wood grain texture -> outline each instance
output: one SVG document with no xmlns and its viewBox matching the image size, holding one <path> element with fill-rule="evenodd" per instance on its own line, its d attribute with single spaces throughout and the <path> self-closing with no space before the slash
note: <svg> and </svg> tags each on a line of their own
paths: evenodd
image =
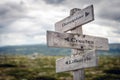
<svg viewBox="0 0 120 80">
<path fill-rule="evenodd" d="M 88 7 L 83 9 L 79 11 L 78 11 L 72 15 L 69 16 L 62 20 L 58 22 L 56 22 L 55 27 L 55 31 L 62 32 L 64 32 L 72 29 L 84 24 L 94 20 L 94 16 L 93 5 L 89 6 Z"/>
<path fill-rule="evenodd" d="M 57 60 L 56 61 L 56 72 L 60 72 L 69 71 L 81 69 L 83 68 L 94 67 L 98 65 L 98 60 L 96 59 L 98 59 L 96 55 L 95 50 L 91 50 L 84 53 L 84 54 L 72 56 L 68 57 L 70 56 L 62 58 L 61 58 Z"/>
<path fill-rule="evenodd" d="M 85 80 L 85 73 L 84 69 L 80 69 L 78 70 L 74 70 L 73 74 L 74 76 L 73 75 L 73 80 Z"/>
<path fill-rule="evenodd" d="M 86 49 L 91 50 L 89 49 L 104 50 L 108 50 L 109 48 L 108 43 L 108 39 L 106 38 L 97 37 L 93 36 L 85 35 L 76 34 L 68 33 L 62 33 L 50 31 L 47 31 L 47 45 L 51 47 L 59 47 L 64 48 L 79 49 Z"/>
<path fill-rule="evenodd" d="M 74 70 L 73 73 L 73 80 L 85 80 L 85 71 L 83 67 L 82 69 Z M 80 26 L 76 28 L 71 31 L 71 33 L 79 34 L 83 35 L 83 33 L 82 26 Z M 72 49 L 72 55 L 74 56 L 75 55 L 79 55 L 84 54 L 84 49 L 78 50 L 80 49 Z M 71 11 L 71 13 L 72 13 L 72 12 Z"/>
</svg>

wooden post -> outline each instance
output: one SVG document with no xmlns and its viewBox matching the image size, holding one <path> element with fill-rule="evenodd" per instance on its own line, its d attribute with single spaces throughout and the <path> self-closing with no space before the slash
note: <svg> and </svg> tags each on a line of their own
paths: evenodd
<svg viewBox="0 0 120 80">
<path fill-rule="evenodd" d="M 92 5 L 82 10 L 77 8 L 72 9 L 70 12 L 70 16 L 69 16 L 58 22 L 56 22 L 55 27 L 55 31 L 57 31 L 58 32 L 54 32 L 48 31 L 47 34 L 47 41 L 48 46 L 55 47 L 70 48 L 72 49 L 72 53 L 70 57 L 61 58 L 56 60 L 56 72 L 62 72 L 69 71 L 73 71 L 73 80 L 85 80 L 85 75 L 84 68 L 93 67 L 93 66 L 97 66 L 97 60 L 95 52 L 96 49 L 101 50 L 108 50 L 109 48 L 108 43 L 108 39 L 104 38 L 94 37 L 86 35 L 83 35 L 82 28 L 81 24 L 82 25 L 89 22 L 94 20 L 93 5 Z M 86 53 L 85 49 L 95 49 L 91 51 Z M 72 34 L 65 33 L 65 32 L 70 31 Z M 61 43 L 58 43 L 58 41 L 61 41 Z M 87 59 L 85 59 L 85 56 L 87 56 Z M 80 38 L 80 40 L 76 40 L 79 38 Z M 94 45 L 90 45 L 90 43 L 92 44 Z M 82 43 L 83 41 L 83 44 L 79 44 Z M 88 43 L 89 45 L 89 46 L 87 45 Z M 89 41 L 90 40 L 92 41 Z M 101 45 L 102 44 L 104 45 Z"/>
<path fill-rule="evenodd" d="M 84 75 L 84 69 L 81 69 L 73 71 L 73 80 L 84 80 L 85 76 L 84 78 L 85 73 Z M 72 55 L 74 56 L 75 55 L 79 55 L 84 53 L 84 52 L 83 48 L 82 50 L 75 49 L 72 49 Z M 74 33 L 83 34 L 82 30 L 82 26 L 80 26 L 76 28 L 72 30 L 71 29 L 71 33 Z M 81 9 L 75 8 L 70 11 L 70 15 L 73 15 L 75 12 L 80 11 L 80 10 Z"/>
<path fill-rule="evenodd" d="M 84 69 L 80 69 L 75 71 L 73 73 L 73 80 L 84 80 Z"/>
<path fill-rule="evenodd" d="M 84 80 L 85 76 L 84 78 L 85 73 L 84 75 L 84 69 L 81 69 L 73 71 L 73 80 Z M 84 50 L 83 49 L 81 50 L 76 49 L 72 49 L 72 55 L 74 56 L 75 55 L 79 55 L 84 54 Z M 73 30 L 72 29 L 72 33 L 77 33 L 82 34 L 82 26 L 81 26 L 77 28 Z"/>
<path fill-rule="evenodd" d="M 47 34 L 47 42 L 48 46 L 53 47 L 71 48 L 72 49 L 72 53 L 70 57 L 66 57 L 62 58 L 56 60 L 56 72 L 59 73 L 57 72 L 73 71 L 73 80 L 85 80 L 85 75 L 84 68 L 93 67 L 97 66 L 98 64 L 97 57 L 95 53 L 95 50 L 108 50 L 109 48 L 108 43 L 108 39 L 105 38 L 95 37 L 87 35 L 83 35 L 82 28 L 81 24 L 82 25 L 89 22 L 94 20 L 94 18 L 93 5 L 91 5 L 86 8 L 81 10 L 82 9 L 75 8 L 70 11 L 70 16 L 69 16 L 58 22 L 56 22 L 55 27 L 55 31 L 58 31 L 56 32 L 48 31 Z M 87 49 L 94 49 L 89 52 L 86 52 Z M 72 33 L 71 34 L 67 33 L 64 33 L 68 31 Z M 58 42 L 60 41 L 61 43 Z M 104 45 L 101 45 L 102 44 Z"/>
</svg>

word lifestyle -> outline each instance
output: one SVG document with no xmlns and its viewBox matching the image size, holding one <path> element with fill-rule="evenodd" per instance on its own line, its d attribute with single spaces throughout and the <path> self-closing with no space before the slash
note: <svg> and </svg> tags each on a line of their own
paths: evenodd
<svg viewBox="0 0 120 80">
<path fill-rule="evenodd" d="M 47 45 L 51 47 L 57 47 L 66 48 L 81 49 L 92 49 L 96 48 L 98 50 L 108 50 L 109 46 L 108 48 L 108 39 L 104 38 L 91 36 L 87 35 L 74 34 L 70 33 L 62 33 L 50 31 L 47 31 Z"/>
<path fill-rule="evenodd" d="M 83 68 L 93 67 L 98 65 L 98 58 L 95 52 L 95 50 L 91 50 L 87 52 L 86 52 L 82 55 L 78 55 L 74 56 L 61 58 L 56 60 L 56 72 L 61 72 L 74 70 L 78 69 Z"/>
</svg>

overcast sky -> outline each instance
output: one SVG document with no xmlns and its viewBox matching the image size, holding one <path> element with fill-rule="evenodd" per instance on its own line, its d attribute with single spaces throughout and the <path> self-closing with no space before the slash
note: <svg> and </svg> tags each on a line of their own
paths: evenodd
<svg viewBox="0 0 120 80">
<path fill-rule="evenodd" d="M 120 43 L 120 0 L 4 0 L 0 1 L 0 46 L 12 45 L 35 44 L 42 44 L 46 43 L 46 31 L 49 30 L 50 30 L 54 31 L 54 24 L 64 18 L 68 16 L 69 16 L 70 9 L 75 8 L 80 8 L 82 9 L 92 4 L 93 4 L 94 8 L 94 10 L 95 20 L 87 24 L 83 25 L 83 32 L 88 35 L 95 36 L 105 37 L 109 39 L 109 43 Z"/>
</svg>

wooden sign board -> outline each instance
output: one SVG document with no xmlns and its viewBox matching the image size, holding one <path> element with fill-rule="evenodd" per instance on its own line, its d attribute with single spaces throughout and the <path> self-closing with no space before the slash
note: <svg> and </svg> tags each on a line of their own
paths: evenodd
<svg viewBox="0 0 120 80">
<path fill-rule="evenodd" d="M 84 68 L 94 67 L 98 65 L 98 60 L 96 55 L 95 50 L 91 50 L 85 53 L 85 54 L 73 56 L 69 57 L 61 58 L 57 60 L 56 61 L 56 71 L 57 73 L 60 72 L 70 71 Z"/>
<path fill-rule="evenodd" d="M 51 31 L 47 31 L 47 45 L 50 47 L 58 47 L 65 48 L 80 49 L 89 49 L 104 50 L 108 50 L 109 48 L 108 43 L 108 39 L 104 38 L 91 36 L 87 35 L 74 34 L 70 33 L 60 33 Z"/>
<path fill-rule="evenodd" d="M 55 24 L 55 31 L 61 32 L 65 32 L 69 30 L 77 27 L 84 24 L 94 20 L 94 14 L 93 9 L 93 5 L 89 6 L 86 8 L 76 12 L 74 15 L 70 16 L 69 16 L 66 18 L 60 21 Z"/>
</svg>

